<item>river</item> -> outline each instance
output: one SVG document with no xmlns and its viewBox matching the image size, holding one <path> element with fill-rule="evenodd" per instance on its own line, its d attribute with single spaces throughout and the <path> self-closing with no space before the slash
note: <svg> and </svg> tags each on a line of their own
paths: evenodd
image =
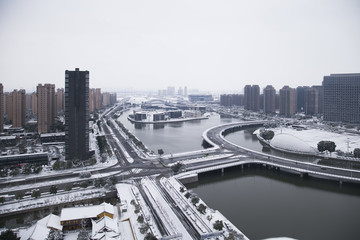
<svg viewBox="0 0 360 240">
<path fill-rule="evenodd" d="M 216 172 L 199 175 L 199 182 L 186 186 L 201 197 L 210 207 L 218 210 L 222 213 L 251 239 L 259 239 L 285 236 L 300 239 L 360 239 L 360 229 L 357 224 L 360 217 L 360 190 L 359 185 L 341 184 L 337 182 L 312 178 L 301 179 L 298 175 L 251 167 L 243 170 L 240 168 L 226 169 L 223 176 Z M 155 127 L 151 125 L 136 126 L 126 120 L 126 113 L 120 118 L 122 123 L 146 145 L 155 152 L 161 148 L 166 153 L 174 153 L 201 149 L 202 140 L 201 135 L 206 129 L 217 125 L 231 122 L 236 120 L 213 115 L 207 120 L 170 124 Z M 261 151 L 262 147 L 254 137 L 251 129 L 234 133 L 227 136 L 228 140 L 241 144 L 249 148 Z"/>
</svg>

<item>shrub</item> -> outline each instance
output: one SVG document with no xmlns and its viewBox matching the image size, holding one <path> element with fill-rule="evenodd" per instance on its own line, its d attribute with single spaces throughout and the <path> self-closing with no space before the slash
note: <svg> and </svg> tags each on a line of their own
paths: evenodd
<svg viewBox="0 0 360 240">
<path fill-rule="evenodd" d="M 35 198 L 39 198 L 41 194 L 39 189 L 34 189 L 32 192 L 31 197 Z"/>
<path fill-rule="evenodd" d="M 15 199 L 18 200 L 23 199 L 24 195 L 24 193 L 23 192 L 19 192 L 15 194 Z"/>
<path fill-rule="evenodd" d="M 73 185 L 71 182 L 69 185 L 68 183 L 65 187 L 66 192 L 67 191 L 71 191 L 73 186 Z"/>
<path fill-rule="evenodd" d="M 197 197 L 193 197 L 191 200 L 192 204 L 195 205 L 199 202 L 200 199 Z"/>
<path fill-rule="evenodd" d="M 81 172 L 80 174 L 80 178 L 90 178 L 91 176 L 91 172 L 85 171 L 86 172 Z"/>
<path fill-rule="evenodd" d="M 11 230 L 7 230 L 3 232 L 2 232 L 0 236 L 0 240 L 18 240 L 21 238 L 17 237 L 16 233 L 15 233 Z"/>
<path fill-rule="evenodd" d="M 87 181 L 84 181 L 80 183 L 80 187 L 83 188 L 87 188 L 89 185 Z"/>
<path fill-rule="evenodd" d="M 261 137 L 266 140 L 271 140 L 274 136 L 274 132 L 271 130 L 263 130 L 260 134 Z"/>
<path fill-rule="evenodd" d="M 222 221 L 220 220 L 216 220 L 214 224 L 213 223 L 213 227 L 215 230 L 222 231 L 222 230 L 224 226 Z"/>
<path fill-rule="evenodd" d="M 53 185 L 52 185 L 49 190 L 50 193 L 52 194 L 56 194 L 58 189 L 57 186 Z"/>
<path fill-rule="evenodd" d="M 138 216 L 137 220 L 139 223 L 143 223 L 144 222 L 144 218 L 141 214 L 140 216 Z"/>
<path fill-rule="evenodd" d="M 205 214 L 206 212 L 207 207 L 203 204 L 202 203 L 198 205 L 200 206 L 197 207 L 197 209 L 201 214 Z"/>
<path fill-rule="evenodd" d="M 354 152 L 354 157 L 356 158 L 360 158 L 360 148 L 355 148 L 353 154 Z"/>
</svg>

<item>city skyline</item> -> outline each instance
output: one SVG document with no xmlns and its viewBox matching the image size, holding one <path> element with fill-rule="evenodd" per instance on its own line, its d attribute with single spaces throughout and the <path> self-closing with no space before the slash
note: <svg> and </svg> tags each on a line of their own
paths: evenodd
<svg viewBox="0 0 360 240">
<path fill-rule="evenodd" d="M 360 17 L 358 13 L 360 9 L 360 3 L 356 1 L 291 1 L 233 1 L 226 4 L 212 1 L 201 2 L 172 2 L 164 1 L 133 3 L 119 3 L 111 0 L 108 4 L 85 1 L 56 3 L 39 0 L 28 3 L 24 1 L 4 1 L 0 3 L 0 73 L 0 78 L 6 92 L 23 88 L 30 92 L 35 91 L 38 83 L 53 83 L 58 88 L 64 88 L 63 77 L 63 69 L 72 69 L 78 67 L 92 71 L 91 88 L 101 88 L 105 91 L 126 89 L 155 91 L 171 86 L 187 86 L 191 89 L 201 89 L 205 91 L 219 91 L 242 90 L 243 86 L 256 84 L 263 88 L 270 83 L 278 90 L 287 84 L 291 87 L 321 85 L 323 76 L 333 73 L 359 73 L 360 51 Z"/>
</svg>

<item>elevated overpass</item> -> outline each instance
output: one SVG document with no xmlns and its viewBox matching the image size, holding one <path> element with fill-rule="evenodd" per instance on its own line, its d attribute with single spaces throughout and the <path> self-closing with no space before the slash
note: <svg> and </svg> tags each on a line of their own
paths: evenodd
<svg viewBox="0 0 360 240">
<path fill-rule="evenodd" d="M 225 134 L 233 130 L 238 130 L 247 127 L 253 126 L 254 127 L 261 126 L 270 121 L 250 121 L 248 122 L 238 122 L 216 126 L 206 130 L 203 134 L 203 139 L 211 145 L 213 146 L 213 149 L 231 151 L 238 154 L 246 155 L 248 158 L 240 158 L 239 156 L 237 161 L 219 161 L 217 165 L 215 163 L 211 166 L 202 165 L 197 167 L 187 168 L 190 172 L 197 173 L 216 170 L 219 169 L 246 164 L 261 164 L 292 172 L 299 173 L 301 177 L 309 175 L 316 177 L 319 177 L 337 180 L 341 183 L 344 181 L 360 183 L 360 170 L 342 168 L 327 166 L 279 157 L 275 156 L 249 149 L 235 144 L 225 139 Z"/>
</svg>

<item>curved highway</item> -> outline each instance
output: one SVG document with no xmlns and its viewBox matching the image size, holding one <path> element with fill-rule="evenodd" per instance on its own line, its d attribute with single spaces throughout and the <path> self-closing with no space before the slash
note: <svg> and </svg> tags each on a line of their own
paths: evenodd
<svg viewBox="0 0 360 240">
<path fill-rule="evenodd" d="M 301 176 L 306 175 L 310 175 L 337 180 L 341 182 L 346 181 L 360 183 L 360 171 L 352 169 L 348 169 L 321 165 L 279 157 L 255 151 L 232 143 L 225 139 L 224 132 L 233 129 L 240 129 L 251 126 L 262 126 L 269 121 L 250 121 L 248 122 L 240 122 L 221 125 L 206 130 L 203 135 L 204 140 L 213 146 L 213 148 L 221 150 L 227 150 L 244 155 L 248 156 L 248 158 L 243 158 L 247 163 L 252 160 L 253 163 L 261 163 L 288 170 L 293 172 L 297 172 L 301 174 Z"/>
</svg>

